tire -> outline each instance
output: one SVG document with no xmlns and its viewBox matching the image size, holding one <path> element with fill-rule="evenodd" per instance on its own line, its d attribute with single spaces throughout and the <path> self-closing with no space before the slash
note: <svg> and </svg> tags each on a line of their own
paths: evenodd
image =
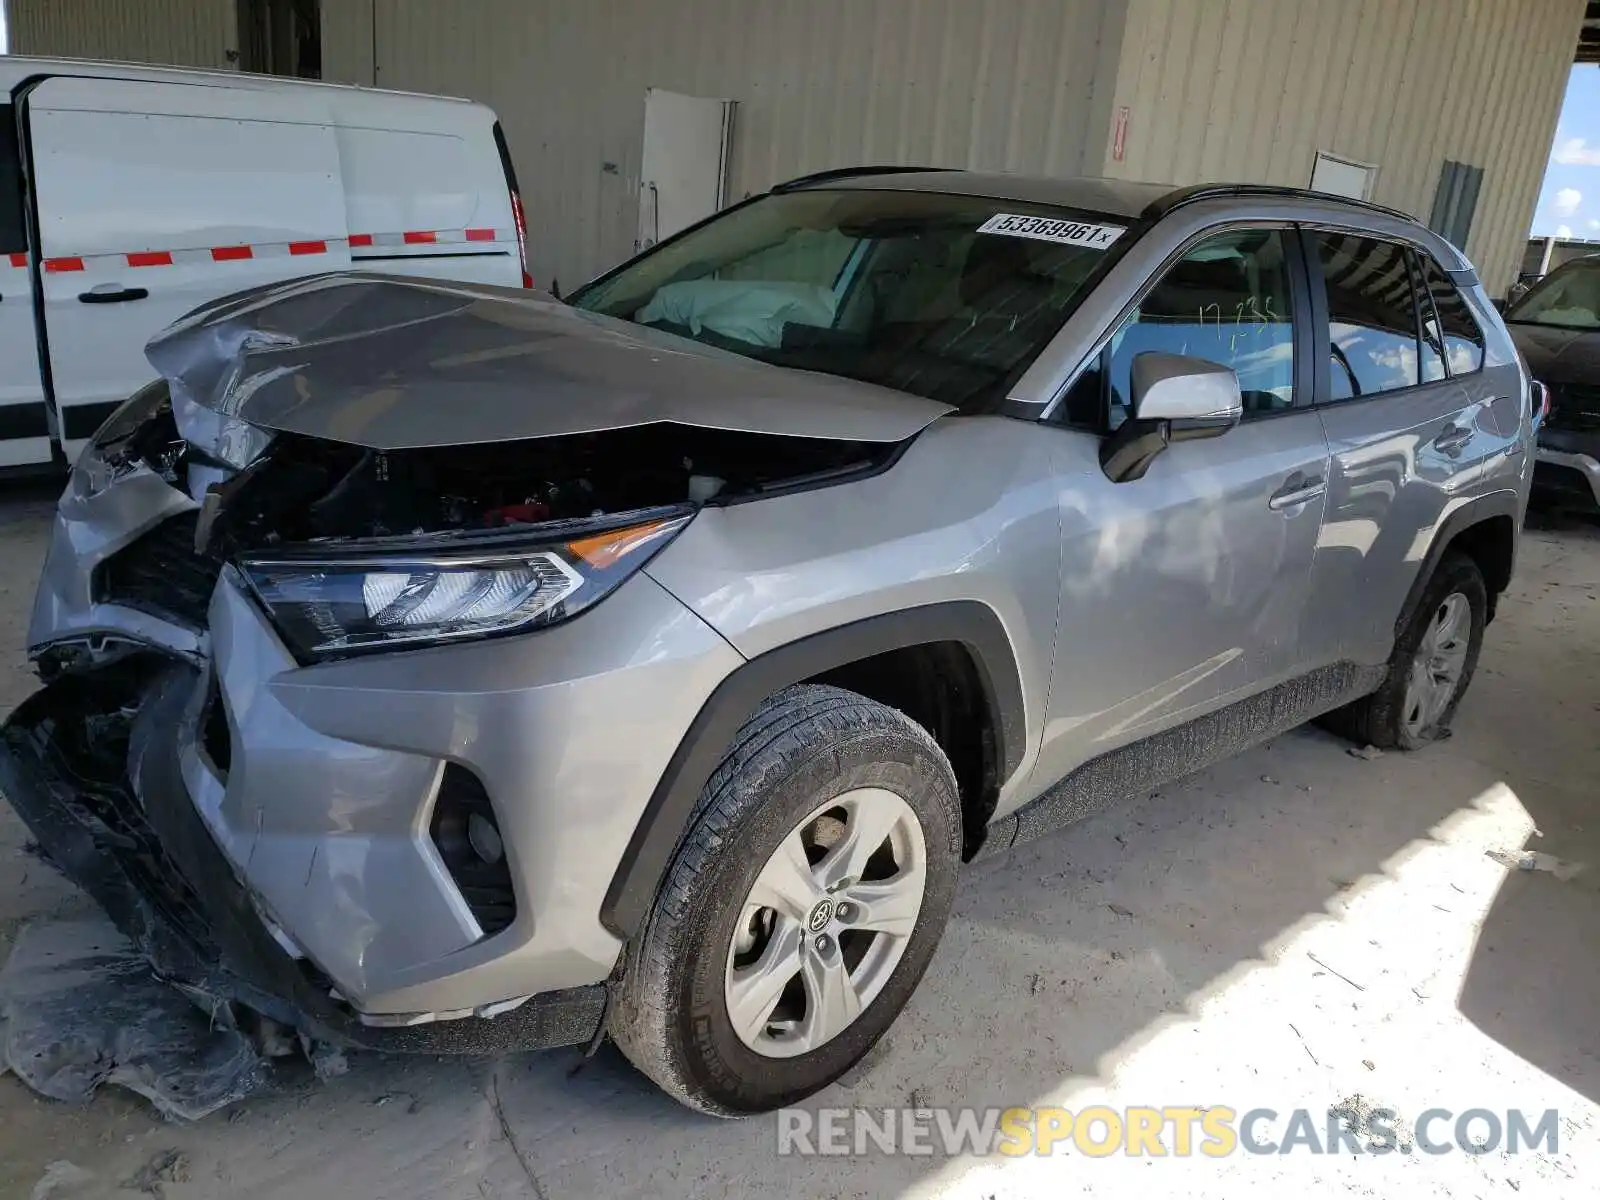
<svg viewBox="0 0 1600 1200">
<path fill-rule="evenodd" d="M 958 788 L 948 760 L 927 731 L 897 711 L 840 688 L 801 684 L 774 695 L 746 722 L 706 785 L 641 934 L 630 941 L 608 1021 L 608 1033 L 636 1067 L 684 1105 L 729 1118 L 795 1103 L 836 1079 L 864 1056 L 890 1025 L 918 984 L 938 944 L 953 900 L 963 837 Z M 834 831 L 837 867 L 849 860 L 847 842 L 869 842 L 877 825 L 856 813 L 898 814 L 857 883 L 823 895 L 812 909 L 791 905 L 795 917 L 755 904 L 773 891 L 751 892 L 785 848 Z M 789 981 L 801 989 L 801 1005 L 785 990 L 768 1016 L 736 1030 L 730 1011 L 737 983 L 791 946 L 807 967 Z M 838 955 L 861 953 L 856 965 L 844 968 L 874 986 L 855 1016 L 824 1041 L 826 1004 L 812 1007 L 813 972 L 844 960 L 822 956 L 823 941 Z M 849 930 L 842 925 L 850 896 L 868 896 L 873 887 L 905 890 L 914 878 L 918 837 L 922 854 L 921 901 L 893 934 Z M 872 906 L 857 903 L 853 916 L 862 921 Z M 824 926 L 813 923 L 824 907 L 833 915 Z M 778 1014 L 799 1009 L 802 1019 L 778 1020 Z M 825 861 L 806 864 L 827 873 Z M 809 887 L 816 873 L 800 876 Z"/>
<path fill-rule="evenodd" d="M 1376 692 L 1330 715 L 1328 728 L 1355 741 L 1384 749 L 1416 750 L 1447 735 L 1450 723 L 1475 671 L 1488 612 L 1488 592 L 1480 570 L 1470 558 L 1455 552 L 1447 552 L 1429 581 L 1417 605 L 1397 639 L 1383 684 Z M 1472 622 L 1465 636 L 1465 650 L 1447 697 L 1430 712 L 1418 712 L 1413 675 L 1426 648 L 1427 637 L 1452 597 L 1460 597 Z"/>
</svg>

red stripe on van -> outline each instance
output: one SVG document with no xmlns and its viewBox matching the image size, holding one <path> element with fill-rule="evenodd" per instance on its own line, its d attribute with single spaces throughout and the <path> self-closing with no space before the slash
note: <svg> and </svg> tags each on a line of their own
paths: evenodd
<svg viewBox="0 0 1600 1200">
<path fill-rule="evenodd" d="M 470 242 L 479 241 L 492 241 L 496 240 L 496 232 L 493 228 L 487 229 L 478 228 L 465 230 L 466 240 Z"/>
<path fill-rule="evenodd" d="M 292 242 L 288 244 L 289 253 L 294 256 L 320 254 L 327 253 L 327 245 L 325 241 L 304 241 L 302 242 Z"/>
<path fill-rule="evenodd" d="M 406 244 L 430 244 L 437 242 L 437 234 L 432 231 L 406 231 L 403 235 L 403 239 Z"/>
<path fill-rule="evenodd" d="M 43 267 L 48 272 L 66 272 L 83 271 L 85 267 L 82 257 L 65 257 L 44 260 Z"/>
<path fill-rule="evenodd" d="M 348 245 L 352 248 L 371 247 L 374 242 L 374 235 L 370 234 L 351 234 L 348 239 Z"/>
<path fill-rule="evenodd" d="M 11 266 L 17 268 L 22 268 L 27 266 L 27 257 L 26 253 L 10 253 L 9 260 Z"/>
<path fill-rule="evenodd" d="M 142 267 L 169 266 L 173 265 L 173 259 L 170 252 L 133 252 L 126 255 L 128 267 Z"/>
<path fill-rule="evenodd" d="M 216 247 L 211 249 L 211 256 L 216 262 L 253 259 L 253 248 L 247 244 L 240 246 Z"/>
</svg>

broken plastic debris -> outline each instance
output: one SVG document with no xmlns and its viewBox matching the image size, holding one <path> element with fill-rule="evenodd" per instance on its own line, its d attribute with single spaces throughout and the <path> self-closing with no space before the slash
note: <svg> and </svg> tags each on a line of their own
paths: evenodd
<svg viewBox="0 0 1600 1200">
<path fill-rule="evenodd" d="M 1585 870 L 1585 864 L 1564 860 L 1552 855 L 1535 851 L 1511 851 L 1492 849 L 1485 852 L 1487 857 L 1507 868 L 1524 871 L 1544 871 L 1552 874 L 1560 881 L 1570 880 Z"/>
<path fill-rule="evenodd" d="M 33 1090 L 52 1099 L 82 1103 L 103 1083 L 116 1084 L 143 1095 L 165 1116 L 194 1121 L 266 1087 L 264 1066 L 246 1037 L 234 1030 L 215 1026 L 183 994 L 154 976 L 147 961 L 103 916 L 98 915 L 79 919 L 35 923 L 22 930 L 0 975 L 0 1061 Z"/>
<path fill-rule="evenodd" d="M 1379 758 L 1384 752 L 1371 744 L 1360 747 L 1351 746 L 1347 748 L 1347 753 L 1352 756 L 1369 761 Z"/>
</svg>

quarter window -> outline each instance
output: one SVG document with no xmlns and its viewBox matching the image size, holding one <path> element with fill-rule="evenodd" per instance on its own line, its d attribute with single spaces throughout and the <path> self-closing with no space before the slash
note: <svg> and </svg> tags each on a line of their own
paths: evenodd
<svg viewBox="0 0 1600 1200">
<path fill-rule="evenodd" d="M 1428 254 L 1418 254 L 1442 334 L 1451 374 L 1457 375 L 1482 369 L 1484 354 L 1484 336 L 1460 291 L 1441 267 Z"/>
<path fill-rule="evenodd" d="M 1110 346 L 1111 427 L 1119 426 L 1130 414 L 1132 361 L 1138 354 L 1153 351 L 1199 358 L 1230 367 L 1238 375 L 1247 417 L 1288 409 L 1294 405 L 1294 339 L 1290 269 L 1283 235 L 1279 230 L 1253 229 L 1227 232 L 1205 240 L 1188 252 L 1150 291 L 1114 335 Z"/>
<path fill-rule="evenodd" d="M 1419 383 L 1419 335 L 1417 298 L 1414 294 L 1406 249 L 1399 245 L 1371 238 L 1338 234 L 1318 234 L 1315 241 L 1325 283 L 1328 308 L 1330 353 L 1325 375 L 1331 399 L 1342 400 L 1415 386 Z"/>
<path fill-rule="evenodd" d="M 27 243 L 23 217 L 23 191 L 18 136 L 15 121 L 15 109 L 11 104 L 0 105 L 0 253 L 19 253 L 26 250 Z"/>
<path fill-rule="evenodd" d="M 1444 342 L 1440 325 L 1431 297 L 1427 292 L 1423 280 L 1419 254 L 1414 249 L 1409 254 L 1413 294 L 1418 301 L 1420 326 L 1421 381 L 1425 383 L 1444 379 L 1446 375 Z"/>
</svg>

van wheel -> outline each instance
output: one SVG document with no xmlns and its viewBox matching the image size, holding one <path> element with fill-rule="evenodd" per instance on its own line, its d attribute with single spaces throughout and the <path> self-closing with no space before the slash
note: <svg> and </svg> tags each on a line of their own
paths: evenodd
<svg viewBox="0 0 1600 1200">
<path fill-rule="evenodd" d="M 1480 570 L 1469 557 L 1448 551 L 1430 580 L 1417 607 L 1396 642 L 1384 683 L 1377 692 L 1333 714 L 1329 724 L 1338 733 L 1380 748 L 1414 750 L 1444 736 L 1475 671 L 1488 611 L 1487 589 Z"/>
<path fill-rule="evenodd" d="M 641 935 L 630 942 L 607 1029 L 637 1068 L 677 1099 L 704 1112 L 731 1117 L 789 1105 L 829 1084 L 862 1058 L 890 1025 L 922 977 L 943 931 L 954 893 L 963 833 L 958 793 L 951 765 L 927 731 L 896 710 L 835 687 L 799 684 L 768 699 L 745 724 L 706 786 Z"/>
</svg>

